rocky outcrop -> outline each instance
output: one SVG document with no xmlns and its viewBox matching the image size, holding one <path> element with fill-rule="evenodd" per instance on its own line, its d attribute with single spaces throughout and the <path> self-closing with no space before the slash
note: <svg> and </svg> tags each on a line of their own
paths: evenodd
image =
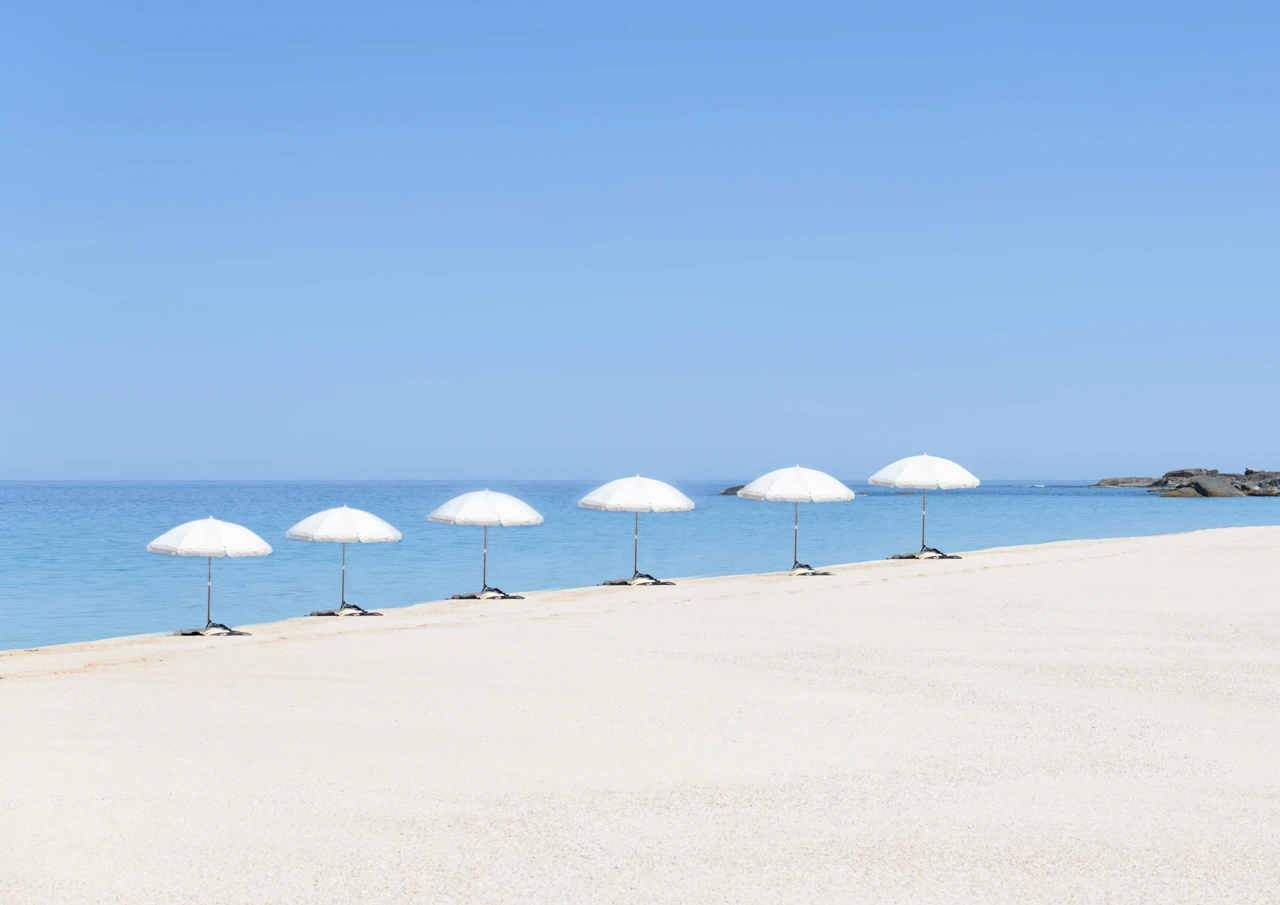
<svg viewBox="0 0 1280 905">
<path fill-rule="evenodd" d="M 1245 492 L 1238 488 L 1223 475 L 1202 475 L 1191 478 L 1187 485 L 1202 497 L 1225 497 L 1244 496 Z"/>
<path fill-rule="evenodd" d="M 1262 495 L 1273 496 L 1280 495 L 1280 472 L 1255 472 L 1251 475 L 1247 475 L 1243 483 L 1237 486 L 1247 495 Z"/>
<path fill-rule="evenodd" d="M 1113 487 L 1146 488 L 1153 486 L 1157 479 L 1150 477 L 1111 477 L 1102 479 L 1091 487 Z"/>
<path fill-rule="evenodd" d="M 720 490 L 720 495 L 736 495 L 738 491 L 742 489 L 745 485 L 734 485 L 721 491 Z"/>
<path fill-rule="evenodd" d="M 1244 474 L 1232 473 L 1220 473 L 1217 469 L 1189 468 L 1169 471 L 1159 478 L 1118 477 L 1101 479 L 1094 487 L 1146 488 L 1150 492 L 1172 497 L 1280 496 L 1280 471 L 1266 471 L 1247 467 Z"/>
<path fill-rule="evenodd" d="M 1202 476 L 1218 475 L 1220 473 L 1215 469 L 1192 468 L 1188 469 L 1181 469 L 1170 471 L 1165 473 L 1161 480 L 1165 481 L 1179 479 L 1192 478 Z"/>
</svg>

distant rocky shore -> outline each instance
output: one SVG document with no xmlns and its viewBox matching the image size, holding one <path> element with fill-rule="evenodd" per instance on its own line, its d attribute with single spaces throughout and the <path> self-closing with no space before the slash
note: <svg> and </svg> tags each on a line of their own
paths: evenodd
<svg viewBox="0 0 1280 905">
<path fill-rule="evenodd" d="M 1221 473 L 1215 469 L 1191 468 L 1169 471 L 1159 478 L 1143 477 L 1114 477 L 1101 479 L 1094 487 L 1146 488 L 1148 492 L 1157 493 L 1167 497 L 1227 497 L 1250 496 L 1280 496 L 1280 471 L 1266 471 L 1247 467 L 1243 474 L 1231 473 Z"/>
</svg>

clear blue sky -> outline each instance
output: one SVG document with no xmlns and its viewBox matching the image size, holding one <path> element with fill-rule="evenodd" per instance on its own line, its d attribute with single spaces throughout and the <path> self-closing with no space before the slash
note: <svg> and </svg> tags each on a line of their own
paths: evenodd
<svg viewBox="0 0 1280 905">
<path fill-rule="evenodd" d="M 1280 468 L 1280 317 L 1280 5 L 1256 4 L 865 4 L 213 4 L 10 3 L 0 15 L 0 381 L 0 478 L 425 478 L 666 476 L 746 478 L 797 461 L 857 479 L 898 457 L 923 451 L 955 458 L 984 478 L 1079 478 L 1189 466 Z"/>
</svg>

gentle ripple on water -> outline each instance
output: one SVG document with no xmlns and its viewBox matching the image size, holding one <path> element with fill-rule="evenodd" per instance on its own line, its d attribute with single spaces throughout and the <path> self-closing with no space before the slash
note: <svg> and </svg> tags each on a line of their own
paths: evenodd
<svg viewBox="0 0 1280 905">
<path fill-rule="evenodd" d="M 0 483 L 0 650 L 203 625 L 205 560 L 148 554 L 144 545 L 178 523 L 211 515 L 246 525 L 269 541 L 276 551 L 268 558 L 214 561 L 214 618 L 232 625 L 275 620 L 337 604 L 340 546 L 287 540 L 284 530 L 313 511 L 345 504 L 372 511 L 402 529 L 402 543 L 353 546 L 348 551 L 348 600 L 369 607 L 399 607 L 479 588 L 481 530 L 428 523 L 425 513 L 452 496 L 484 485 L 475 482 Z M 1280 498 L 1165 500 L 1138 490 L 1085 488 L 1082 483 L 989 482 L 975 490 L 933 493 L 929 498 L 929 545 L 950 550 L 1084 538 L 1158 534 L 1204 528 L 1280 524 Z M 603 481 L 494 481 L 487 486 L 520 496 L 546 516 L 543 526 L 490 530 L 490 583 L 511 591 L 583 586 L 630 574 L 632 515 L 581 510 L 575 501 Z M 674 482 L 698 503 L 694 512 L 641 515 L 641 569 L 660 576 L 697 576 L 779 570 L 790 566 L 792 507 L 718 495 L 733 480 Z M 919 498 L 851 481 L 850 486 L 870 492 L 851 503 L 801 506 L 800 558 L 815 565 L 874 559 L 919 547 Z"/>
</svg>

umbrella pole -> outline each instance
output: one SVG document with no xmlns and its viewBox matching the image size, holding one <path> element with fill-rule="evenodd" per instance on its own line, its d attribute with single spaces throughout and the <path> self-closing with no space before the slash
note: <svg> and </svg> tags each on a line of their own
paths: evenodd
<svg viewBox="0 0 1280 905">
<path fill-rule="evenodd" d="M 487 525 L 484 526 L 483 543 L 484 547 L 483 554 L 482 579 L 482 589 L 488 589 L 487 580 Z"/>
<path fill-rule="evenodd" d="M 639 511 L 635 512 L 635 529 L 633 551 L 633 577 L 639 575 L 638 570 L 638 523 Z"/>
<path fill-rule="evenodd" d="M 799 505 L 797 501 L 795 504 L 795 519 L 793 533 L 793 570 L 798 564 L 798 517 Z"/>
<path fill-rule="evenodd" d="M 207 625 L 211 625 L 211 564 L 212 558 L 210 555 L 207 559 Z"/>
<path fill-rule="evenodd" d="M 346 543 L 342 542 L 342 568 L 341 585 L 340 602 L 342 607 L 346 606 L 345 597 L 345 551 Z"/>
<path fill-rule="evenodd" d="M 927 488 L 922 488 L 922 512 L 921 535 L 921 550 L 922 554 L 926 550 L 925 539 L 926 512 L 927 504 Z"/>
</svg>

